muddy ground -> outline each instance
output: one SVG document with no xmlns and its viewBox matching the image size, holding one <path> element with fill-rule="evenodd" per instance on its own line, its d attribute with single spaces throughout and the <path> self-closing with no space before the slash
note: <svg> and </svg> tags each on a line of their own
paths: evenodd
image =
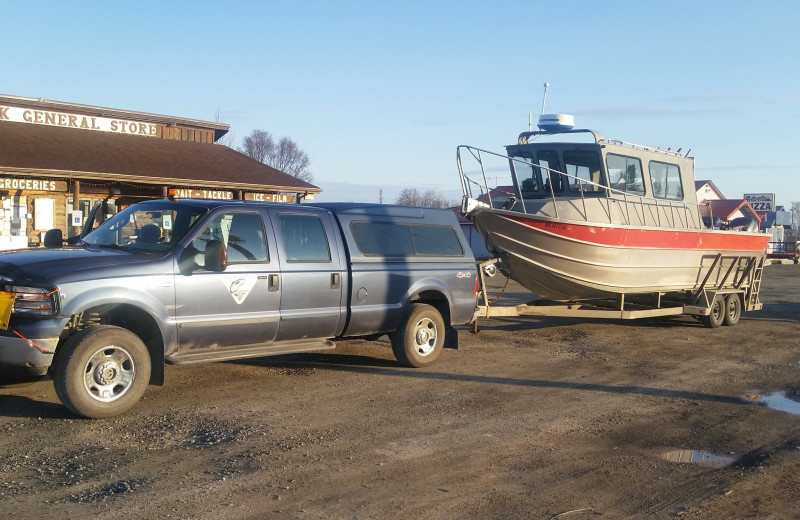
<svg viewBox="0 0 800 520">
<path fill-rule="evenodd" d="M 800 517 L 800 265 L 775 265 L 765 268 L 761 312 L 747 313 L 738 326 L 708 329 L 689 317 L 639 321 L 582 321 L 548 318 L 509 318 L 483 321 L 478 336 L 462 330 L 460 350 L 447 350 L 435 365 L 426 369 L 402 369 L 393 359 L 388 343 L 344 342 L 331 353 L 182 367 L 167 366 L 165 387 L 150 387 L 143 400 L 126 415 L 108 420 L 79 420 L 59 405 L 50 381 L 5 377 L 0 382 L 0 506 L 3 518 L 167 518 L 406 519 L 595 518 L 788 519 Z"/>
</svg>

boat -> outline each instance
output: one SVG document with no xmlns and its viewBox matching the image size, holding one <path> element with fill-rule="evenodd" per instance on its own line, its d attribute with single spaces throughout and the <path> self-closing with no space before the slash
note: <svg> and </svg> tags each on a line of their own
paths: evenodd
<svg viewBox="0 0 800 520">
<path fill-rule="evenodd" d="M 458 146 L 457 159 L 463 194 L 461 213 L 472 222 L 494 258 L 492 265 L 544 300 L 571 302 L 612 298 L 619 302 L 636 295 L 683 295 L 711 308 L 715 295 L 740 294 L 730 305 L 743 304 L 744 310 L 761 309 L 757 291 L 769 236 L 759 232 L 758 222 L 744 217 L 724 224 L 712 214 L 710 204 L 696 201 L 694 159 L 690 153 L 635 144 L 606 138 L 599 131 L 573 128 L 571 116 L 542 115 L 539 129 L 520 133 L 516 144 L 507 146 L 505 155 L 466 145 Z M 496 176 L 489 159 L 504 165 L 510 174 L 513 194 L 499 197 L 488 181 Z"/>
</svg>

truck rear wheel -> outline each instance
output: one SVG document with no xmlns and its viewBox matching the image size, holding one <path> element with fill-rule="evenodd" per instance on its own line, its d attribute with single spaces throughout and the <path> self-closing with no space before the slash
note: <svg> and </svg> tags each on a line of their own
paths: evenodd
<svg viewBox="0 0 800 520">
<path fill-rule="evenodd" d="M 714 298 L 710 307 L 708 316 L 703 316 L 703 325 L 709 328 L 716 328 L 723 324 L 726 314 L 726 306 L 724 296 L 718 293 Z"/>
<path fill-rule="evenodd" d="M 741 315 L 741 310 L 742 308 L 741 301 L 738 294 L 732 293 L 725 296 L 725 308 L 724 325 L 731 326 L 735 325 L 739 322 Z"/>
<path fill-rule="evenodd" d="M 443 319 L 437 309 L 430 305 L 417 303 L 409 306 L 409 309 L 400 328 L 391 334 L 391 341 L 393 352 L 396 358 L 402 365 L 410 367 L 421 367 L 429 365 L 436 361 L 442 352 L 445 338 L 445 327 Z"/>
<path fill-rule="evenodd" d="M 141 340 L 132 332 L 116 326 L 102 325 L 82 330 L 66 341 L 59 349 L 63 349 L 53 373 L 55 390 L 59 398 L 66 407 L 76 414 L 91 418 L 104 418 L 120 414 L 132 407 L 142 396 L 149 382 L 151 369 L 149 352 Z"/>
</svg>

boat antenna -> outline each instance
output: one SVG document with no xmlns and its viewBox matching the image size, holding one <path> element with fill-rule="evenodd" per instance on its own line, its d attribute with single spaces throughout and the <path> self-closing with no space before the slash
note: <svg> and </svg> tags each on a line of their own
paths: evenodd
<svg viewBox="0 0 800 520">
<path fill-rule="evenodd" d="M 529 111 L 529 132 L 532 131 L 532 115 Z"/>
<path fill-rule="evenodd" d="M 542 108 L 542 114 L 544 114 L 545 110 L 546 100 L 548 87 L 551 85 L 549 83 L 545 82 L 543 86 L 544 86 L 544 92 Z"/>
</svg>

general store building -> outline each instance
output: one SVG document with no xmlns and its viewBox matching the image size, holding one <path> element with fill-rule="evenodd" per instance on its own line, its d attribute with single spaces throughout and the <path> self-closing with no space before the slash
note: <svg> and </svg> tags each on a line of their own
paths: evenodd
<svg viewBox="0 0 800 520">
<path fill-rule="evenodd" d="M 228 124 L 38 99 L 0 95 L 0 250 L 39 245 L 46 230 L 59 227 L 66 238 L 78 233 L 92 206 L 101 202 L 105 217 L 138 200 L 162 197 L 233 199 L 281 202 L 298 202 L 320 192 L 319 188 L 268 166 L 216 142 L 230 130 Z"/>
</svg>

